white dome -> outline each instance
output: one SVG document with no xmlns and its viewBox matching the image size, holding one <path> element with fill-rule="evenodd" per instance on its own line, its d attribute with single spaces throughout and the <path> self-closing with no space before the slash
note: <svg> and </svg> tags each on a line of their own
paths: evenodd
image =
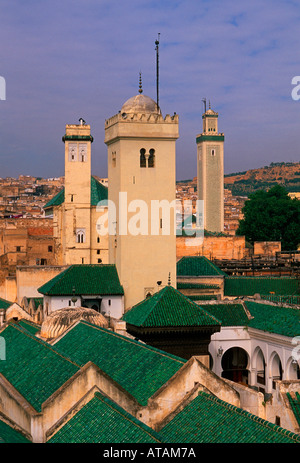
<svg viewBox="0 0 300 463">
<path fill-rule="evenodd" d="M 149 97 L 141 93 L 127 100 L 122 107 L 121 114 L 125 113 L 126 114 L 142 113 L 145 114 L 161 114 L 161 112 L 157 105 L 155 101 Z"/>
</svg>

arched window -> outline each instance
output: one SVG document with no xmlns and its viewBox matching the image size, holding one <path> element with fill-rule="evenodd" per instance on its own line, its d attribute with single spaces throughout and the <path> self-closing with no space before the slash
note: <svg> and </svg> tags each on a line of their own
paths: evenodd
<svg viewBox="0 0 300 463">
<path fill-rule="evenodd" d="M 257 354 L 256 367 L 256 371 L 257 377 L 256 379 L 259 384 L 265 385 L 265 362 L 263 354 L 260 348 Z"/>
<path fill-rule="evenodd" d="M 154 149 L 150 149 L 149 151 L 148 166 L 150 168 L 155 166 L 155 151 Z"/>
<path fill-rule="evenodd" d="M 272 385 L 273 389 L 276 389 L 276 380 L 282 380 L 282 373 L 283 373 L 282 369 L 282 365 L 279 357 L 278 354 L 275 354 L 272 361 L 271 365 Z"/>
<path fill-rule="evenodd" d="M 249 373 L 248 366 L 249 358 L 247 352 L 243 349 L 239 347 L 232 347 L 227 350 L 224 354 L 221 361 L 222 368 L 223 370 L 221 376 L 235 382 L 248 384 L 248 379 Z"/>
<path fill-rule="evenodd" d="M 85 230 L 83 229 L 78 229 L 76 232 L 76 242 L 79 243 L 84 243 L 85 241 Z"/>
<path fill-rule="evenodd" d="M 87 160 L 87 144 L 79 144 L 79 158 L 80 162 L 86 162 Z"/>
<path fill-rule="evenodd" d="M 146 167 L 146 159 L 145 155 L 146 151 L 143 147 L 140 151 L 140 167 Z"/>
</svg>

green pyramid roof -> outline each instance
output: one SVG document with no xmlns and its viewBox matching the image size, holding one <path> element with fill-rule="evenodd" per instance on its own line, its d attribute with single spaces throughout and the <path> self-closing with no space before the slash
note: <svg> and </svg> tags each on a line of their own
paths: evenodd
<svg viewBox="0 0 300 463">
<path fill-rule="evenodd" d="M 166 286 L 160 291 L 136 305 L 123 315 L 122 319 L 128 323 L 135 326 L 146 327 L 205 326 L 220 325 L 220 321 L 206 311 L 187 297 L 171 286 Z"/>
</svg>

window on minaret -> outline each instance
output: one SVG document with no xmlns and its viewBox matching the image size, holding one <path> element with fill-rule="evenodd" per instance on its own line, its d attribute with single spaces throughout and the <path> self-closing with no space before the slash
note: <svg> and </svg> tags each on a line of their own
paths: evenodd
<svg viewBox="0 0 300 463">
<path fill-rule="evenodd" d="M 140 167 L 146 167 L 146 159 L 145 155 L 146 151 L 143 147 L 140 151 Z"/>
<path fill-rule="evenodd" d="M 69 144 L 69 161 L 77 161 L 77 144 L 73 143 L 71 144 Z"/>
<path fill-rule="evenodd" d="M 87 160 L 87 144 L 79 144 L 79 158 L 80 162 L 86 162 Z"/>
<path fill-rule="evenodd" d="M 114 152 L 116 151 L 112 152 L 112 166 L 115 167 L 116 167 L 116 152 Z"/>
<path fill-rule="evenodd" d="M 79 243 L 84 243 L 85 241 L 85 229 L 77 229 L 76 232 L 76 242 Z"/>
<path fill-rule="evenodd" d="M 149 151 L 148 166 L 150 168 L 154 167 L 155 165 L 155 151 L 154 149 L 150 149 Z"/>
</svg>

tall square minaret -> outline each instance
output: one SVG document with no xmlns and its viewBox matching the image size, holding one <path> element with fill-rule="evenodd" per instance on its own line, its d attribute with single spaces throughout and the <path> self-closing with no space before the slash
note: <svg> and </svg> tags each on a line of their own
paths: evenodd
<svg viewBox="0 0 300 463">
<path fill-rule="evenodd" d="M 74 125 L 66 125 L 66 130 L 63 140 L 65 147 L 65 172 L 64 213 L 62 217 L 63 223 L 63 248 L 64 262 L 67 264 L 73 264 L 90 263 L 91 259 L 91 144 L 93 140 L 90 131 L 90 127 L 80 118 L 80 124 Z"/>
<path fill-rule="evenodd" d="M 197 179 L 198 199 L 203 201 L 204 229 L 211 232 L 224 232 L 224 133 L 218 133 L 218 113 L 209 108 L 202 116 L 203 122 L 203 132 L 196 137 L 197 149 Z"/>
<path fill-rule="evenodd" d="M 109 235 L 109 262 L 116 265 L 125 294 L 125 311 L 169 283 L 176 287 L 176 223 L 175 219 L 176 209 L 175 143 L 178 137 L 178 114 L 163 116 L 155 101 L 144 95 L 140 93 L 126 101 L 119 113 L 105 121 L 105 140 L 108 150 L 108 189 L 109 209 L 114 204 L 116 214 L 114 232 Z M 173 203 L 174 209 L 169 207 Z"/>
</svg>

